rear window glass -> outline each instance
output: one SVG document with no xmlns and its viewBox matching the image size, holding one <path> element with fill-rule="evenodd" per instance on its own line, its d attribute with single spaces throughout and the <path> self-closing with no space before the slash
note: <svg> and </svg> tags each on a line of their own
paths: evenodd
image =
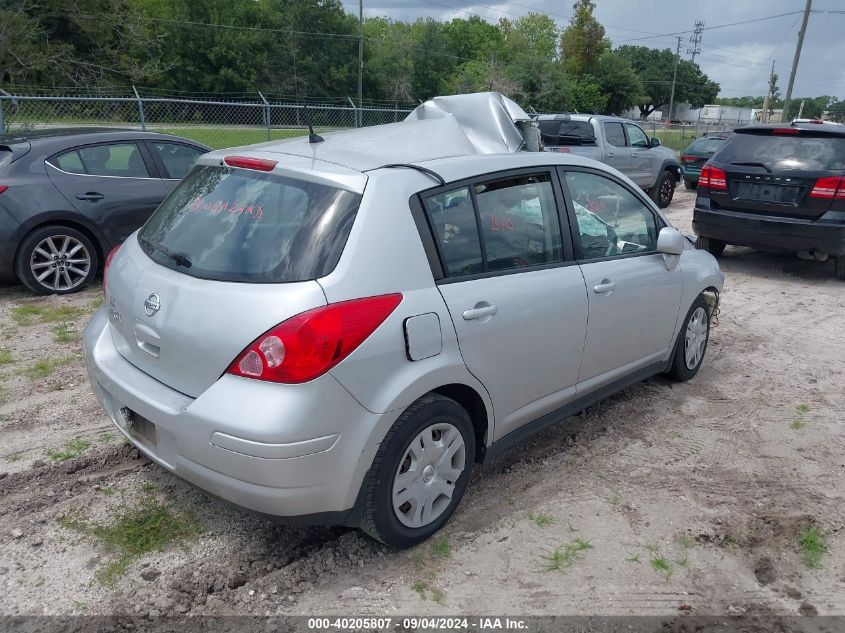
<svg viewBox="0 0 845 633">
<path fill-rule="evenodd" d="M 258 283 L 294 282 L 315 279 L 326 275 L 334 269 L 344 247 L 361 199 L 360 195 L 332 187 L 277 175 L 215 166 L 197 166 L 162 204 L 141 229 L 138 240 L 145 252 L 158 263 L 199 278 Z"/>
<path fill-rule="evenodd" d="M 689 150 L 702 153 L 712 153 L 719 149 L 724 142 L 724 138 L 702 138 L 695 141 L 690 145 Z"/>
<path fill-rule="evenodd" d="M 540 120 L 539 124 L 543 140 L 546 145 L 570 145 L 595 144 L 595 139 L 593 126 L 590 122 L 582 121 Z"/>
<path fill-rule="evenodd" d="M 713 159 L 726 164 L 747 162 L 762 163 L 771 169 L 794 170 L 845 170 L 845 138 L 828 135 L 809 136 L 805 135 L 782 135 L 735 133 L 728 138 Z"/>
</svg>

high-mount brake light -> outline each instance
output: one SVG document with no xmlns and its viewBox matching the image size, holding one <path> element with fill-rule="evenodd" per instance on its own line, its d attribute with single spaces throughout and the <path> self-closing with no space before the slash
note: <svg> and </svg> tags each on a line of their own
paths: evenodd
<svg viewBox="0 0 845 633">
<path fill-rule="evenodd" d="M 698 184 L 699 188 L 704 189 L 727 190 L 727 176 L 725 171 L 709 164 L 705 164 L 700 175 Z"/>
<path fill-rule="evenodd" d="M 274 169 L 278 161 L 273 160 L 239 156 L 227 156 L 222 160 L 227 166 L 241 168 L 250 169 L 265 172 L 269 172 Z"/>
<path fill-rule="evenodd" d="M 800 130 L 796 128 L 775 128 L 771 130 L 773 135 L 800 135 Z"/>
<path fill-rule="evenodd" d="M 280 383 L 296 384 L 310 381 L 324 374 L 346 358 L 380 326 L 403 300 L 402 294 L 396 293 L 346 301 L 327 305 L 306 311 L 290 318 L 266 332 L 243 350 L 227 369 L 227 373 L 248 378 Z"/>
</svg>

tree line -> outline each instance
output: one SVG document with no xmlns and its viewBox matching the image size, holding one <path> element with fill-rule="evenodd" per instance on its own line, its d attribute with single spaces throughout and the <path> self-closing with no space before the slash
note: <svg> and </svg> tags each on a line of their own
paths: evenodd
<svg viewBox="0 0 845 633">
<path fill-rule="evenodd" d="M 81 87 L 103 91 L 133 85 L 163 92 L 268 94 L 298 99 L 344 99 L 357 95 L 358 20 L 336 0 L 74 0 L 0 0 L 0 86 L 11 92 L 20 87 Z M 594 12 L 594 1 L 576 0 L 570 22 L 561 29 L 550 16 L 538 13 L 491 23 L 476 17 L 449 20 L 420 19 L 410 22 L 368 17 L 363 24 L 364 50 L 363 92 L 366 101 L 412 103 L 439 94 L 496 90 L 535 110 L 622 113 L 636 106 L 643 117 L 668 105 L 676 56 L 672 50 L 627 45 L 613 48 Z M 719 87 L 694 62 L 678 60 L 675 101 L 696 107 L 715 102 Z M 815 116 L 815 103 L 804 114 Z"/>
</svg>

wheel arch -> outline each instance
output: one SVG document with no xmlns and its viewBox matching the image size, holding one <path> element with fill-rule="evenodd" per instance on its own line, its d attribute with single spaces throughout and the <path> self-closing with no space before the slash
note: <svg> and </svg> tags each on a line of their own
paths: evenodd
<svg viewBox="0 0 845 633">
<path fill-rule="evenodd" d="M 486 449 L 487 441 L 490 435 L 490 419 L 488 415 L 487 406 L 481 395 L 473 388 L 467 385 L 458 383 L 452 383 L 432 389 L 429 393 L 436 393 L 454 400 L 466 410 L 469 415 L 473 425 L 475 437 L 475 451 L 474 460 L 478 462 L 482 461 Z"/>
</svg>

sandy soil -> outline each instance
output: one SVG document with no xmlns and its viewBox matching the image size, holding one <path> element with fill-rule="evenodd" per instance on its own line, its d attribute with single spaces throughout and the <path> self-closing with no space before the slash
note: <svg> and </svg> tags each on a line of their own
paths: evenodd
<svg viewBox="0 0 845 633">
<path fill-rule="evenodd" d="M 790 257 L 729 248 L 720 263 L 728 276 L 720 314 L 701 373 L 681 386 L 658 378 L 638 385 L 555 427 L 476 472 L 461 508 L 437 540 L 404 552 L 392 552 L 350 529 L 279 527 L 213 501 L 145 459 L 119 439 L 92 397 L 82 364 L 78 336 L 100 294 L 99 287 L 68 298 L 34 298 L 20 288 L 0 288 L 0 349 L 12 353 L 0 372 L 0 614 L 309 614 L 313 613 L 424 614 L 488 613 L 507 614 L 845 614 L 845 542 L 838 534 L 845 522 L 845 438 L 839 413 L 845 406 L 845 285 L 833 277 L 832 265 L 806 263 Z M 137 557 L 111 586 L 98 574 L 119 554 L 107 549 L 97 536 L 73 527 L 62 516 L 107 525 L 121 511 L 152 499 L 188 513 L 205 530 L 191 540 Z M 22 325 L 16 306 L 80 308 L 68 321 L 70 342 L 55 342 L 54 323 L 37 316 Z M 827 547 L 816 570 L 802 559 L 801 538 L 809 525 L 816 525 Z M 688 233 L 693 195 L 679 191 L 668 215 Z M 58 359 L 64 363 L 45 376 L 36 378 L 36 361 Z M 80 454 L 64 461 L 54 457 L 74 439 Z M 549 570 L 555 550 L 560 569 Z"/>
</svg>

